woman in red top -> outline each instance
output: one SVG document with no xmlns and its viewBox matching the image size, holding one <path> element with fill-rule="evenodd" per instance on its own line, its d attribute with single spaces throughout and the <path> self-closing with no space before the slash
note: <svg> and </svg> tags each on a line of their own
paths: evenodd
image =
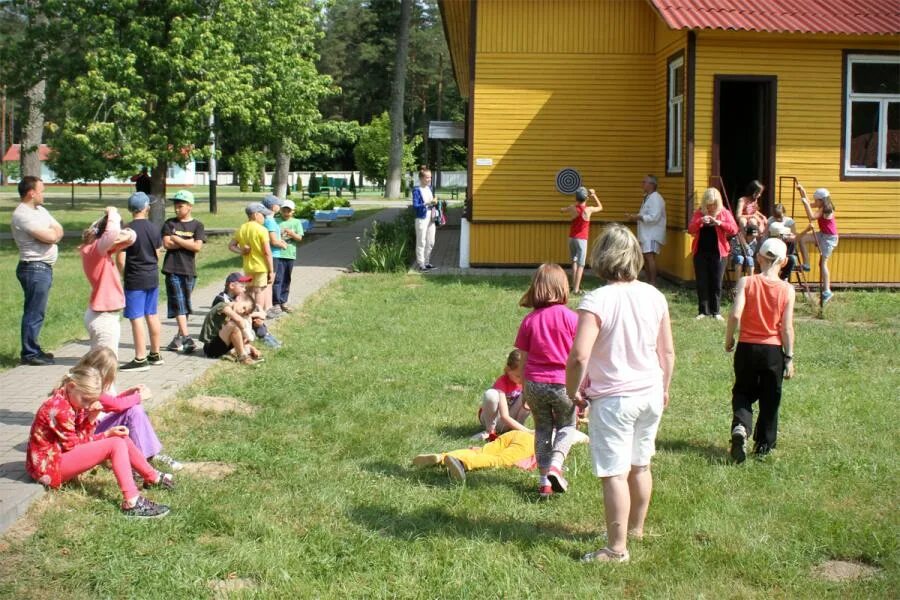
<svg viewBox="0 0 900 600">
<path fill-rule="evenodd" d="M 738 233 L 738 227 L 731 213 L 723 208 L 721 195 L 716 188 L 708 188 L 703 195 L 701 207 L 696 210 L 689 224 L 688 231 L 693 237 L 692 249 L 698 299 L 698 319 L 713 317 L 720 321 L 725 320 L 720 313 L 720 303 L 724 270 L 730 250 L 729 239 Z"/>
<path fill-rule="evenodd" d="M 166 506 L 154 503 L 139 494 L 132 475 L 132 468 L 144 479 L 144 487 L 156 486 L 174 490 L 174 480 L 171 474 L 163 474 L 152 468 L 128 436 L 128 428 L 123 426 L 114 427 L 102 434 L 95 433 L 95 420 L 101 408 L 98 399 L 102 391 L 102 379 L 98 370 L 88 366 L 74 366 L 63 378 L 58 387 L 38 410 L 31 428 L 27 449 L 26 469 L 30 476 L 41 484 L 54 488 L 109 459 L 123 496 L 122 509 L 126 516 L 141 517 L 156 517 L 166 515 L 170 509 Z"/>
<path fill-rule="evenodd" d="M 576 203 L 560 209 L 560 212 L 568 213 L 572 218 L 569 235 L 569 253 L 572 258 L 572 286 L 573 294 L 579 294 L 583 293 L 580 287 L 586 260 L 589 235 L 590 218 L 593 213 L 602 210 L 602 206 L 593 189 L 589 190 L 583 187 L 578 187 L 575 192 Z M 592 198 L 597 206 L 587 206 L 586 202 L 588 198 Z"/>
<path fill-rule="evenodd" d="M 777 238 L 769 238 L 761 246 L 757 256 L 760 268 L 759 274 L 740 279 L 736 287 L 734 304 L 728 320 L 725 339 L 725 350 L 730 353 L 735 347 L 734 332 L 739 326 L 740 334 L 734 358 L 735 381 L 732 392 L 733 417 L 731 439 L 731 456 L 736 463 L 744 462 L 746 455 L 745 443 L 752 426 L 752 405 L 759 399 L 759 414 L 753 435 L 755 442 L 754 452 L 758 455 L 768 454 L 776 445 L 778 416 L 783 378 L 791 378 L 794 372 L 793 355 L 794 338 L 793 315 L 795 292 L 793 286 L 779 278 L 779 272 L 786 261 L 786 244 Z"/>
</svg>

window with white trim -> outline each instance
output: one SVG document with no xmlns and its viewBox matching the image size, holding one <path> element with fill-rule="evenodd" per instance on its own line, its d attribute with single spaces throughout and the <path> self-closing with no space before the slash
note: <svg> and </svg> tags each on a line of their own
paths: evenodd
<svg viewBox="0 0 900 600">
<path fill-rule="evenodd" d="M 668 62 L 668 77 L 667 148 L 667 160 L 666 167 L 667 173 L 681 173 L 683 160 L 682 152 L 683 144 L 684 79 L 684 78 L 684 57 L 682 55 Z"/>
<path fill-rule="evenodd" d="M 849 54 L 847 58 L 845 101 L 845 121 L 844 176 L 900 176 L 900 55 Z"/>
</svg>

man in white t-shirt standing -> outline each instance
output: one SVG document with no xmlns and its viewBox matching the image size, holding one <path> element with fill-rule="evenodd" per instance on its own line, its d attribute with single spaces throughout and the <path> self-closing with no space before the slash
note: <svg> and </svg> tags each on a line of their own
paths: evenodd
<svg viewBox="0 0 900 600">
<path fill-rule="evenodd" d="M 632 221 L 637 223 L 637 235 L 644 258 L 649 283 L 655 286 L 657 273 L 656 258 L 666 240 L 666 215 L 664 199 L 657 190 L 658 185 L 657 178 L 652 175 L 647 175 L 644 179 L 642 185 L 645 196 L 638 214 L 628 215 Z"/>
<path fill-rule="evenodd" d="M 21 363 L 36 366 L 54 364 L 53 356 L 40 347 L 38 339 L 43 323 L 52 283 L 52 269 L 58 257 L 57 243 L 63 236 L 63 228 L 43 206 L 44 200 L 43 196 L 44 184 L 38 177 L 26 176 L 18 184 L 20 203 L 13 213 L 11 224 L 12 234 L 19 250 L 20 259 L 15 272 L 24 292 L 24 306 L 21 324 Z"/>
</svg>

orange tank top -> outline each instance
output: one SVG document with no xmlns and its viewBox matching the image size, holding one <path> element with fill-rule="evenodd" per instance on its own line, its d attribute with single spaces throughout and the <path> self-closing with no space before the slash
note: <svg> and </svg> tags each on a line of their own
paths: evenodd
<svg viewBox="0 0 900 600">
<path fill-rule="evenodd" d="M 783 316 L 788 296 L 788 283 L 780 280 L 774 281 L 767 279 L 762 275 L 758 274 L 747 278 L 744 285 L 745 305 L 741 318 L 739 342 L 782 346 L 781 331 Z"/>
</svg>

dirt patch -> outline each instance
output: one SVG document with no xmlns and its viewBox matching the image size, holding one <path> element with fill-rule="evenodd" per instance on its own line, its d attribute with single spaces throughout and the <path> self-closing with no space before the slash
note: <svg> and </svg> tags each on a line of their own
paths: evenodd
<svg viewBox="0 0 900 600">
<path fill-rule="evenodd" d="M 249 579 L 237 577 L 236 573 L 231 573 L 221 580 L 212 580 L 208 582 L 208 586 L 213 592 L 215 598 L 226 598 L 235 593 L 253 590 L 256 586 L 255 582 Z"/>
<path fill-rule="evenodd" d="M 219 480 L 231 475 L 237 468 L 233 465 L 222 462 L 185 462 L 181 473 L 203 477 L 209 479 Z"/>
<path fill-rule="evenodd" d="M 219 414 L 228 413 L 235 413 L 248 416 L 254 415 L 257 409 L 253 406 L 231 397 L 201 395 L 188 400 L 187 404 L 191 407 L 199 411 L 206 412 L 211 412 Z"/>
<path fill-rule="evenodd" d="M 857 561 L 835 560 L 828 560 L 814 567 L 812 571 L 815 577 L 831 582 L 840 582 L 871 578 L 878 574 L 879 569 L 870 565 Z"/>
</svg>

